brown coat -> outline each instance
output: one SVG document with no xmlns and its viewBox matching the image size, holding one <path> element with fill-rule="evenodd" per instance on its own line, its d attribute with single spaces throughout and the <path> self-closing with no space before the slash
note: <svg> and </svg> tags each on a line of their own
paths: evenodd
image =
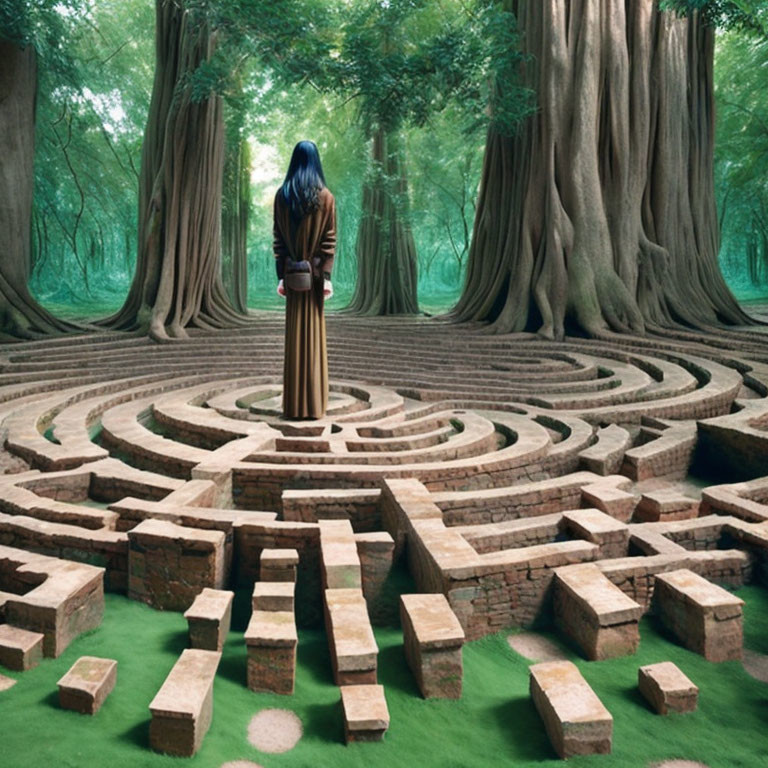
<svg viewBox="0 0 768 768">
<path fill-rule="evenodd" d="M 307 260 L 312 264 L 315 277 L 321 277 L 323 271 L 331 272 L 336 248 L 336 223 L 335 198 L 326 186 L 319 192 L 320 206 L 316 211 L 303 218 L 295 232 L 292 232 L 290 211 L 279 189 L 275 196 L 274 205 L 273 247 L 275 258 L 283 263 L 278 265 L 278 274 L 283 274 L 285 258 L 290 255 L 295 261 Z"/>
<path fill-rule="evenodd" d="M 313 290 L 302 292 L 286 291 L 286 316 L 283 385 L 283 414 L 288 419 L 322 418 L 327 408 L 329 391 L 323 290 L 323 271 L 331 272 L 336 245 L 335 202 L 330 190 L 325 188 L 320 192 L 320 209 L 303 218 L 297 227 L 291 225 L 290 211 L 278 191 L 274 204 L 274 251 L 279 275 L 283 275 L 285 260 L 289 255 L 295 261 L 308 260 L 313 266 L 314 277 Z"/>
</svg>

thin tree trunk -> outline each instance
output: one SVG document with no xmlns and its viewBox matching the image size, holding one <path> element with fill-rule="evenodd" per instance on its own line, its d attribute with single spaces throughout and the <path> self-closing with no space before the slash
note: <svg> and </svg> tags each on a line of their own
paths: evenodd
<svg viewBox="0 0 768 768">
<path fill-rule="evenodd" d="M 240 138 L 227 152 L 224 171 L 224 184 L 222 218 L 222 234 L 223 272 L 224 282 L 235 310 L 244 314 L 247 312 L 247 239 L 250 211 L 250 184 L 251 164 L 250 147 L 246 139 Z"/>
<path fill-rule="evenodd" d="M 719 234 L 714 192 L 713 29 L 704 26 L 696 13 L 684 19 L 658 11 L 656 0 L 513 0 L 524 50 L 529 57 L 523 76 L 538 95 L 539 110 L 511 139 L 489 130 L 480 193 L 464 291 L 452 314 L 459 320 L 488 320 L 498 333 L 535 329 L 546 338 L 562 338 L 567 321 L 594 337 L 612 331 L 643 333 L 648 325 L 710 327 L 721 323 L 742 324 L 750 321 L 727 288 L 718 267 Z"/>
<path fill-rule="evenodd" d="M 358 314 L 380 315 L 416 313 L 418 309 L 417 290 L 417 261 L 415 244 L 410 224 L 410 210 L 403 152 L 397 137 L 378 128 L 374 133 L 372 145 L 373 161 L 371 173 L 364 183 L 362 201 L 362 215 L 359 227 L 356 247 L 358 267 L 358 275 L 354 295 L 347 309 Z"/>
<path fill-rule="evenodd" d="M 66 331 L 76 327 L 55 318 L 37 303 L 27 290 L 31 261 L 32 231 L 31 227 L 34 180 L 33 162 L 34 158 L 35 110 L 37 87 L 37 68 L 35 50 L 30 46 L 23 49 L 9 42 L 0 41 L 0 238 L 0 339 L 7 340 L 36 338 L 42 335 Z"/>
<path fill-rule="evenodd" d="M 187 337 L 185 327 L 222 327 L 245 322 L 228 301 L 221 279 L 221 197 L 224 143 L 221 97 L 213 95 L 200 102 L 193 102 L 186 78 L 214 53 L 215 38 L 206 24 L 196 24 L 182 3 L 172 0 L 156 0 L 156 72 L 143 148 L 139 188 L 139 219 L 137 264 L 132 287 L 120 312 L 102 322 L 114 328 L 146 331 L 157 341 Z"/>
</svg>

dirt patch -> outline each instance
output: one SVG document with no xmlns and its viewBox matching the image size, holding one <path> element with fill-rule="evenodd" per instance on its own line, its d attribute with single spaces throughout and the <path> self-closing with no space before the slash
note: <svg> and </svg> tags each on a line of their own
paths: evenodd
<svg viewBox="0 0 768 768">
<path fill-rule="evenodd" d="M 18 680 L 0 674 L 0 692 L 7 690 L 14 686 Z"/>
<path fill-rule="evenodd" d="M 743 665 L 746 672 L 754 678 L 764 683 L 768 683 L 768 655 L 763 654 L 744 648 L 743 653 Z"/>
<path fill-rule="evenodd" d="M 706 764 L 699 762 L 686 760 L 674 759 L 650 764 L 649 768 L 710 768 Z"/>
<path fill-rule="evenodd" d="M 507 640 L 511 648 L 518 653 L 528 659 L 534 661 L 548 661 L 563 660 L 568 658 L 567 654 L 557 644 L 546 637 L 537 633 L 531 632 L 523 632 L 507 636 Z"/>
<path fill-rule="evenodd" d="M 253 746 L 260 751 L 268 753 L 281 753 L 286 752 L 295 747 L 302 735 L 303 731 L 301 721 L 296 714 L 289 710 L 279 709 L 265 709 L 255 715 L 251 720 L 248 727 L 248 739 Z"/>
<path fill-rule="evenodd" d="M 220 768 L 261 768 L 263 767 L 251 761 L 245 760 L 237 760 L 233 761 L 230 761 L 221 765 Z"/>
</svg>

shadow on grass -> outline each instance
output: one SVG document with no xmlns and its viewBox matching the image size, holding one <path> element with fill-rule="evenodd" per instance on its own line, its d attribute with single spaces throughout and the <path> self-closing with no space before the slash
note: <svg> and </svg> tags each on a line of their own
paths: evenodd
<svg viewBox="0 0 768 768">
<path fill-rule="evenodd" d="M 58 709 L 60 709 L 59 695 L 58 689 L 45 695 L 41 700 L 44 705 Z"/>
<path fill-rule="evenodd" d="M 656 714 L 655 710 L 641 693 L 637 686 L 633 686 L 631 687 L 622 689 L 619 693 L 621 697 L 629 703 L 639 707 L 648 712 Z"/>
<path fill-rule="evenodd" d="M 339 700 L 324 704 L 314 704 L 307 707 L 303 710 L 304 730 L 304 739 L 328 743 L 345 743 L 343 725 L 343 714 L 339 694 Z"/>
<path fill-rule="evenodd" d="M 146 719 L 134 725 L 119 735 L 121 740 L 146 750 L 150 748 L 149 739 L 150 719 Z"/>
<path fill-rule="evenodd" d="M 394 689 L 400 691 L 409 696 L 420 698 L 421 696 L 413 675 L 405 659 L 402 644 L 381 648 L 378 655 L 378 681 L 388 689 Z"/>
<path fill-rule="evenodd" d="M 244 632 L 247 627 L 251 617 L 252 611 L 252 590 L 244 589 L 237 589 L 235 593 L 232 607 L 231 622 L 231 629 L 238 632 Z"/>
<path fill-rule="evenodd" d="M 304 673 L 308 673 L 311 679 L 320 684 L 332 686 L 334 685 L 330 654 L 325 633 L 318 630 L 303 631 L 299 640 L 297 655 L 297 664 Z"/>
<path fill-rule="evenodd" d="M 496 719 L 501 731 L 510 745 L 512 755 L 518 760 L 541 761 L 559 759 L 549 740 L 540 717 L 530 697 L 524 696 L 509 700 L 498 706 L 492 708 L 491 713 Z"/>
<path fill-rule="evenodd" d="M 217 675 L 240 685 L 246 685 L 247 681 L 247 652 L 244 640 L 240 639 L 237 641 L 231 641 L 224 645 L 224 651 L 217 671 Z"/>
<path fill-rule="evenodd" d="M 162 649 L 179 656 L 189 645 L 189 636 L 187 631 L 179 631 L 167 634 L 163 639 Z"/>
</svg>

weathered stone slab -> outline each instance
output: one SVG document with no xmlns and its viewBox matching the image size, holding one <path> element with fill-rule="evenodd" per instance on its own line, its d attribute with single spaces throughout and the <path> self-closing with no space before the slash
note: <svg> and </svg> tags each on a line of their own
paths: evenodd
<svg viewBox="0 0 768 768">
<path fill-rule="evenodd" d="M 0 624 L 0 665 L 15 671 L 25 671 L 38 665 L 43 655 L 43 649 L 44 635 L 6 624 Z"/>
<path fill-rule="evenodd" d="M 262 582 L 255 582 L 252 597 L 252 610 L 257 611 L 280 611 L 295 612 L 295 582 Z"/>
<path fill-rule="evenodd" d="M 566 526 L 575 537 L 582 538 L 599 546 L 598 559 L 604 559 L 622 557 L 627 555 L 629 543 L 629 527 L 624 523 L 597 509 L 591 508 L 564 511 L 563 516 Z"/>
<path fill-rule="evenodd" d="M 110 659 L 88 656 L 83 656 L 77 660 L 69 670 L 58 682 L 60 706 L 65 709 L 69 709 L 85 714 L 93 715 L 100 709 L 103 703 L 116 684 L 117 676 L 117 661 Z"/>
<path fill-rule="evenodd" d="M 700 501 L 685 496 L 673 489 L 664 488 L 643 493 L 636 509 L 636 519 L 641 522 L 648 522 L 686 520 L 698 517 L 699 513 Z"/>
<path fill-rule="evenodd" d="M 364 595 L 370 609 L 376 608 L 385 582 L 391 570 L 394 554 L 394 541 L 388 533 L 380 532 L 355 533 L 356 547 L 362 573 L 362 587 Z"/>
<path fill-rule="evenodd" d="M 554 608 L 555 622 L 559 630 L 576 643 L 589 660 L 599 660 L 634 654 L 639 644 L 638 623 L 644 608 L 618 589 L 594 564 L 588 563 L 559 568 L 555 571 L 554 594 Z"/>
<path fill-rule="evenodd" d="M 33 587 L 22 594 L 8 595 L 4 603 L 5 622 L 11 625 L 44 635 L 43 656 L 56 658 L 65 650 L 71 641 L 81 633 L 99 626 L 103 617 L 104 605 L 104 568 L 43 555 L 0 545 L 0 564 L 12 566 L 16 578 Z"/>
<path fill-rule="evenodd" d="M 364 598 L 361 589 L 336 589 L 325 591 L 325 619 L 335 683 L 341 685 L 372 684 L 376 682 L 378 649 L 370 623 Z"/>
<path fill-rule="evenodd" d="M 348 520 L 319 520 L 322 577 L 324 589 L 362 589 L 362 573 L 354 534 L 351 524 Z"/>
<path fill-rule="evenodd" d="M 255 610 L 252 614 L 251 619 L 245 633 L 248 657 L 247 668 L 247 686 L 254 691 L 287 694 L 293 693 L 295 680 L 296 652 L 298 641 L 294 613 L 285 611 L 269 611 Z"/>
<path fill-rule="evenodd" d="M 664 715 L 671 711 L 678 712 L 690 712 L 696 710 L 698 697 L 698 687 L 673 663 L 668 661 L 640 667 L 638 671 L 638 682 L 640 692 L 657 713 Z"/>
<path fill-rule="evenodd" d="M 443 594 L 413 594 L 401 596 L 401 623 L 403 628 L 405 656 L 424 698 L 461 698 L 463 673 L 462 658 L 462 647 L 465 637 L 464 631 Z"/>
<path fill-rule="evenodd" d="M 656 575 L 653 602 L 653 607 L 663 623 L 680 641 L 684 646 L 702 655 L 710 661 L 716 662 L 741 659 L 743 651 L 742 614 L 743 600 L 688 569 L 681 569 Z"/>
<path fill-rule="evenodd" d="M 297 549 L 270 549 L 266 548 L 262 550 L 260 557 L 260 581 L 296 581 L 297 569 L 299 559 L 299 555 Z"/>
<path fill-rule="evenodd" d="M 575 755 L 606 754 L 611 752 L 613 718 L 573 663 L 569 661 L 551 661 L 530 666 L 530 691 L 535 705 L 544 723 L 547 733 L 556 752 L 563 760 Z"/>
<path fill-rule="evenodd" d="M 204 588 L 220 589 L 224 583 L 225 535 L 223 531 L 184 527 L 164 520 L 146 519 L 127 533 L 130 543 L 129 558 L 129 597 L 146 603 L 158 609 L 184 611 L 191 605 L 199 592 Z"/>
<path fill-rule="evenodd" d="M 149 706 L 152 716 L 150 727 L 150 744 L 153 750 L 181 756 L 191 756 L 198 750 L 210 726 L 213 714 L 213 682 L 222 653 L 197 649 L 185 649 L 179 658 Z"/>
<path fill-rule="evenodd" d="M 344 720 L 345 739 L 347 743 L 355 741 L 381 741 L 389 725 L 390 719 L 383 686 L 376 684 L 366 685 L 342 685 L 340 689 Z"/>
<path fill-rule="evenodd" d="M 626 523 L 630 522 L 638 501 L 637 497 L 633 494 L 608 483 L 594 483 L 596 484 L 585 485 L 581 490 L 583 504 L 600 510 L 620 521 Z"/>
<path fill-rule="evenodd" d="M 230 591 L 205 588 L 200 592 L 184 615 L 187 620 L 191 647 L 214 651 L 221 651 L 225 642 L 231 623 L 231 615 L 234 593 Z"/>
</svg>

